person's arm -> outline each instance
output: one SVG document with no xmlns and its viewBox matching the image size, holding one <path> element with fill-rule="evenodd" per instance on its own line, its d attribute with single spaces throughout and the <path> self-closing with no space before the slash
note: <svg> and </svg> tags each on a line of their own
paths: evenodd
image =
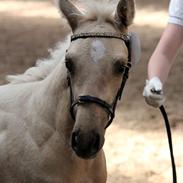
<svg viewBox="0 0 183 183">
<path fill-rule="evenodd" d="M 172 65 L 174 61 L 174 59 L 183 42 L 183 26 L 178 25 L 169 23 L 166 28 L 154 52 L 149 61 L 148 68 L 148 76 L 149 80 L 153 78 L 154 77 L 158 77 L 161 81 L 163 83 L 165 82 L 168 76 L 168 74 Z"/>
<path fill-rule="evenodd" d="M 167 78 L 175 57 L 183 42 L 183 26 L 178 25 L 169 23 L 166 28 L 156 48 L 149 61 L 148 66 L 148 79 L 144 88 L 143 95 L 145 98 L 146 102 L 150 105 L 154 107 L 159 107 L 164 104 L 165 99 L 163 91 L 163 85 Z"/>
<path fill-rule="evenodd" d="M 145 98 L 146 102 L 150 105 L 154 107 L 159 107 L 164 104 L 165 98 L 163 91 L 163 85 L 167 79 L 170 70 L 174 61 L 175 57 L 183 42 L 183 0 L 171 0 L 170 2 L 169 11 L 169 15 L 168 24 L 156 48 L 149 61 L 148 66 L 148 80 L 147 80 L 144 88 L 143 95 Z"/>
</svg>

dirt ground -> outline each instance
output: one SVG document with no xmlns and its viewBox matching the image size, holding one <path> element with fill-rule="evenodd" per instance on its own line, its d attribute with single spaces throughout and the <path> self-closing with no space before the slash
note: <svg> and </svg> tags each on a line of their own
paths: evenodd
<svg viewBox="0 0 183 183">
<path fill-rule="evenodd" d="M 131 29 L 140 35 L 142 46 L 142 58 L 140 63 L 132 68 L 130 75 L 123 97 L 123 102 L 119 104 L 116 117 L 114 122 L 107 131 L 106 136 L 106 141 L 104 147 L 107 160 L 108 174 L 108 183 L 171 183 L 172 179 L 170 159 L 165 129 L 162 117 L 158 109 L 154 109 L 146 105 L 142 96 L 143 87 L 146 77 L 146 73 L 147 61 L 154 49 L 166 24 L 167 16 L 167 9 L 168 5 L 166 0 L 159 1 L 149 0 L 137 0 L 137 10 L 135 22 Z M 57 10 L 50 1 L 0 1 L 0 84 L 4 84 L 6 74 L 22 73 L 27 68 L 33 65 L 37 59 L 48 55 L 48 48 L 52 48 L 57 42 L 61 40 L 69 29 L 64 19 L 61 19 Z M 183 80 L 181 77 L 183 70 L 183 63 L 182 61 L 183 51 L 182 49 L 176 59 L 176 63 L 171 72 L 168 80 L 165 86 L 165 91 L 167 99 L 166 103 L 166 107 L 170 120 L 173 134 L 174 150 L 178 175 L 178 182 L 183 183 L 183 115 L 182 111 L 183 103 Z"/>
</svg>

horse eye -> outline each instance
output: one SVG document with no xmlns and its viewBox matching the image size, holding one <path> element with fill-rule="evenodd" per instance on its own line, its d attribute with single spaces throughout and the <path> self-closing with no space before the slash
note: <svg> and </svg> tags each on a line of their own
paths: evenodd
<svg viewBox="0 0 183 183">
<path fill-rule="evenodd" d="M 69 72 L 73 72 L 74 68 L 74 65 L 71 59 L 67 59 L 66 57 L 65 65 Z"/>
<path fill-rule="evenodd" d="M 118 73 L 123 74 L 125 70 L 125 68 L 122 64 L 118 69 Z"/>
<path fill-rule="evenodd" d="M 119 74 L 123 74 L 125 70 L 125 68 L 123 64 L 119 61 L 118 61 L 114 64 L 115 72 L 115 73 Z"/>
</svg>

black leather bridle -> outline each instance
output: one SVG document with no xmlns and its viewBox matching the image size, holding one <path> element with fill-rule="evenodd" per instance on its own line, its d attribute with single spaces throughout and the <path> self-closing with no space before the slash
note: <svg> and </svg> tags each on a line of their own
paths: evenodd
<svg viewBox="0 0 183 183">
<path fill-rule="evenodd" d="M 94 38 L 113 38 L 122 40 L 124 42 L 128 49 L 128 61 L 126 65 L 123 65 L 124 69 L 124 71 L 122 75 L 122 79 L 121 84 L 119 88 L 115 97 L 114 98 L 112 103 L 110 104 L 103 100 L 94 96 L 86 95 L 80 96 L 77 98 L 75 98 L 72 87 L 72 83 L 71 74 L 68 69 L 68 85 L 70 88 L 70 104 L 71 102 L 70 108 L 70 112 L 73 119 L 74 120 L 75 120 L 75 116 L 74 111 L 75 106 L 82 105 L 88 103 L 94 103 L 98 105 L 104 109 L 107 112 L 108 116 L 108 121 L 106 127 L 105 125 L 105 129 L 111 124 L 115 116 L 115 111 L 117 103 L 117 101 L 121 99 L 122 94 L 126 81 L 128 78 L 129 68 L 130 70 L 131 64 L 129 46 L 129 37 L 130 36 L 121 34 L 113 33 L 106 32 L 104 33 L 85 33 L 75 34 L 71 36 L 71 42 L 77 40 L 77 39 Z"/>
<path fill-rule="evenodd" d="M 128 78 L 129 70 L 131 66 L 130 39 L 128 35 L 119 34 L 113 33 L 82 33 L 80 34 L 76 34 L 71 37 L 71 41 L 77 40 L 78 39 L 93 38 L 97 37 L 102 38 L 114 38 L 122 40 L 126 45 L 128 50 L 128 60 L 127 64 L 122 67 L 124 67 L 124 71 L 122 75 L 122 79 L 121 84 L 116 95 L 113 100 L 112 104 L 110 104 L 103 100 L 94 96 L 87 95 L 79 96 L 79 97 L 75 99 L 73 92 L 72 85 L 71 74 L 68 70 L 68 85 L 70 88 L 70 101 L 71 103 L 70 108 L 70 112 L 73 119 L 74 121 L 75 119 L 74 109 L 76 105 L 80 105 L 88 103 L 94 103 L 98 105 L 103 108 L 107 112 L 109 119 L 105 129 L 111 124 L 115 116 L 115 111 L 117 103 L 117 101 L 121 99 L 122 93 L 125 85 Z M 171 130 L 169 123 L 168 117 L 165 110 L 164 106 L 160 106 L 160 110 L 164 118 L 166 128 L 168 137 L 168 140 L 170 152 L 172 167 L 173 179 L 173 183 L 177 183 L 177 180 L 176 167 L 174 159 L 173 148 Z"/>
</svg>

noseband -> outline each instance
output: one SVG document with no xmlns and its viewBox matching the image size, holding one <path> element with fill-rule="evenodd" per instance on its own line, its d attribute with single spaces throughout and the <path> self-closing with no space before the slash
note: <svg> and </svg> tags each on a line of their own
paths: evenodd
<svg viewBox="0 0 183 183">
<path fill-rule="evenodd" d="M 68 72 L 68 85 L 70 88 L 70 101 L 71 103 L 70 108 L 70 112 L 73 119 L 74 120 L 75 120 L 75 116 L 74 111 L 75 106 L 81 105 L 89 103 L 94 103 L 98 105 L 104 109 L 107 112 L 108 116 L 108 122 L 105 128 L 106 129 L 112 122 L 115 116 L 115 111 L 117 103 L 117 101 L 121 99 L 122 94 L 126 81 L 128 78 L 129 70 L 131 66 L 131 61 L 130 57 L 129 44 L 130 44 L 129 37 L 128 35 L 119 34 L 115 33 L 108 33 L 104 32 L 106 33 L 85 33 L 75 34 L 71 36 L 71 42 L 72 42 L 78 39 L 95 38 L 113 38 L 122 40 L 124 42 L 128 49 L 128 60 L 127 64 L 123 65 L 124 69 L 124 71 L 122 75 L 122 79 L 121 84 L 115 97 L 114 98 L 112 103 L 110 104 L 103 100 L 94 96 L 87 95 L 79 96 L 79 97 L 75 99 L 75 97 L 73 93 L 71 75 L 69 71 Z"/>
</svg>

